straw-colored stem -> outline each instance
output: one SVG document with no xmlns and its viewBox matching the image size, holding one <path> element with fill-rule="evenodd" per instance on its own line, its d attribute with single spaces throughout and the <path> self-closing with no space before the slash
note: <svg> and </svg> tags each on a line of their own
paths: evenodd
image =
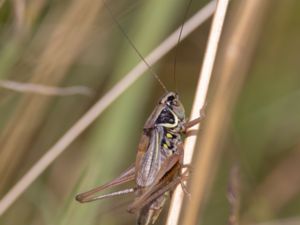
<svg viewBox="0 0 300 225">
<path fill-rule="evenodd" d="M 199 75 L 200 77 L 197 88 L 191 115 L 191 120 L 199 117 L 200 112 L 204 105 L 205 104 L 212 73 L 214 63 L 223 25 L 228 4 L 230 0 L 219 0 L 217 6 L 214 18 L 211 27 L 210 35 L 208 41 L 207 48 L 205 53 L 203 65 L 201 71 Z M 177 188 L 173 196 L 171 206 L 169 212 L 167 223 L 169 225 L 173 225 L 178 224 L 180 211 L 182 206 L 184 194 L 181 188 Z M 198 136 L 193 136 L 188 138 L 185 142 L 184 149 L 185 149 L 184 156 L 184 164 L 190 164 L 192 160 L 195 144 Z M 199 124 L 198 126 L 194 127 L 199 128 Z"/>
<path fill-rule="evenodd" d="M 191 194 L 193 196 L 184 209 L 184 215 L 182 224 L 187 225 L 191 225 L 198 224 L 199 210 L 204 208 L 204 201 L 207 197 L 208 191 L 216 171 L 221 153 L 223 141 L 225 137 L 233 108 L 244 80 L 248 66 L 249 66 L 251 57 L 258 35 L 260 26 L 262 23 L 268 1 L 252 0 L 234 2 L 238 5 L 232 9 L 232 13 L 228 19 L 228 28 L 223 47 L 223 51 L 219 59 L 216 64 L 215 71 L 216 80 L 215 91 L 210 102 L 206 120 L 203 129 L 199 132 L 200 136 L 196 144 L 197 154 L 194 160 L 192 177 L 191 178 Z"/>
<path fill-rule="evenodd" d="M 20 179 L 0 201 L 0 217 L 14 202 L 47 168 L 77 137 L 94 122 L 96 118 L 132 84 L 147 70 L 147 66 L 141 61 L 137 66 L 130 71 L 127 75 L 99 100 L 95 104 L 91 109 L 82 116 L 41 158 L 38 162 L 34 164 L 30 170 Z M 212 1 L 207 6 L 202 9 L 186 22 L 184 30 L 182 34 L 182 40 L 186 37 L 213 14 L 216 2 Z M 179 32 L 180 32 L 180 28 L 179 28 L 173 33 L 144 59 L 151 65 L 155 63 L 174 47 L 176 46 Z"/>
</svg>

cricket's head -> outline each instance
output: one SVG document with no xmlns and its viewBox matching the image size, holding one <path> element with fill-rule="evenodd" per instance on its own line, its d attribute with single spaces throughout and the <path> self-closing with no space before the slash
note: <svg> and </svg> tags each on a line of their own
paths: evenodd
<svg viewBox="0 0 300 225">
<path fill-rule="evenodd" d="M 160 116 L 165 117 L 163 118 L 169 117 L 169 121 L 168 122 L 170 127 L 178 126 L 178 122 L 184 122 L 185 120 L 185 111 L 183 106 L 181 102 L 177 93 L 173 92 L 169 92 L 163 96 L 160 101 L 160 104 L 164 106 Z M 172 117 L 176 117 L 174 118 L 172 120 Z M 165 112 L 169 111 L 168 112 L 168 113 Z"/>
</svg>

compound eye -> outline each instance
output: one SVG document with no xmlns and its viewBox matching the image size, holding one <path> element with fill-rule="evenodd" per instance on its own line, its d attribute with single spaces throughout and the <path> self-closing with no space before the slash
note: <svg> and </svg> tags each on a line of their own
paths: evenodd
<svg viewBox="0 0 300 225">
<path fill-rule="evenodd" d="M 170 105 L 169 106 L 174 104 L 174 101 L 176 101 L 174 96 L 172 95 L 168 97 L 166 103 L 168 104 L 166 105 Z"/>
<path fill-rule="evenodd" d="M 175 100 L 175 96 L 172 95 L 168 97 L 167 100 L 169 102 L 173 102 L 171 101 Z"/>
</svg>

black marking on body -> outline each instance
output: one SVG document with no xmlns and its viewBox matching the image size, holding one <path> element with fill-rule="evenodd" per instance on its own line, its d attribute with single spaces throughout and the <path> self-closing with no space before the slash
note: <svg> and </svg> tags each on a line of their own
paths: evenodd
<svg viewBox="0 0 300 225">
<path fill-rule="evenodd" d="M 167 98 L 167 102 L 172 103 L 175 98 L 176 97 L 172 95 Z"/>
<path fill-rule="evenodd" d="M 159 115 L 156 121 L 157 124 L 164 124 L 168 123 L 170 124 L 174 124 L 175 120 L 174 115 L 167 109 L 163 109 Z"/>
<path fill-rule="evenodd" d="M 181 135 L 179 134 L 174 133 L 168 129 L 166 128 L 164 128 L 164 134 L 162 139 L 161 140 L 160 144 L 162 148 L 163 149 L 167 151 L 171 151 L 173 154 L 177 149 L 177 145 L 180 141 L 181 143 Z"/>
</svg>

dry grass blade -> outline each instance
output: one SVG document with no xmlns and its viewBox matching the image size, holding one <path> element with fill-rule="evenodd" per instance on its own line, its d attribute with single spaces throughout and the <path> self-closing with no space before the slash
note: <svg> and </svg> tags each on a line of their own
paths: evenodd
<svg viewBox="0 0 300 225">
<path fill-rule="evenodd" d="M 29 93 L 33 93 L 42 95 L 57 96 L 81 95 L 90 96 L 92 95 L 92 92 L 90 88 L 82 86 L 75 86 L 62 88 L 58 87 L 53 87 L 45 85 L 34 84 L 28 83 L 23 83 L 7 80 L 1 80 L 0 83 L 0 87 L 18 92 Z"/>
<path fill-rule="evenodd" d="M 225 0 L 222 0 L 218 2 L 215 15 L 213 21 L 211 28 L 210 34 L 202 68 L 195 97 L 192 111 L 191 115 L 191 119 L 197 118 L 206 101 L 206 97 L 207 95 L 212 73 L 214 63 L 220 37 L 229 1 Z M 180 211 L 182 206 L 184 194 L 180 188 L 177 188 L 174 194 L 169 212 L 167 223 L 169 225 L 178 224 Z M 190 137 L 185 141 L 184 150 L 185 148 L 184 159 L 184 164 L 191 164 L 194 149 L 197 138 L 197 136 Z M 200 126 L 195 126 L 198 128 Z"/>
<path fill-rule="evenodd" d="M 208 190 L 215 173 L 218 164 L 223 142 L 229 122 L 231 113 L 244 80 L 245 76 L 258 35 L 260 26 L 262 23 L 268 1 L 249 0 L 236 2 L 236 8 L 233 8 L 233 12 L 228 19 L 230 26 L 226 34 L 224 45 L 224 49 L 216 65 L 215 74 L 218 78 L 215 89 L 215 93 L 212 97 L 211 104 L 209 108 L 205 126 L 201 133 L 196 145 L 199 152 L 194 161 L 194 171 L 191 178 L 191 193 L 193 197 L 188 203 L 184 211 L 183 225 L 191 225 L 198 224 L 199 209 L 204 207 L 205 194 Z"/>
<path fill-rule="evenodd" d="M 53 147 L 49 149 L 45 155 L 19 180 L 2 199 L 0 202 L 0 215 L 2 215 L 24 191 L 28 188 L 51 163 L 74 141 L 114 100 L 115 100 L 147 70 L 146 65 L 142 62 L 141 62 L 133 69 L 117 84 L 98 101 L 88 112 L 61 137 Z M 213 1 L 193 16 L 190 20 L 186 22 L 185 28 L 182 35 L 182 40 L 186 37 L 213 14 L 214 10 L 215 1 Z M 156 62 L 177 44 L 178 33 L 180 32 L 180 28 L 179 28 L 172 34 L 145 58 L 149 64 L 153 64 Z"/>
<path fill-rule="evenodd" d="M 97 17 L 102 2 L 92 0 L 84 1 L 73 1 L 67 12 L 64 12 L 61 22 L 54 28 L 49 37 L 45 42 L 45 47 L 37 58 L 39 59 L 31 74 L 32 78 L 30 83 L 46 84 L 50 86 L 57 86 L 68 75 L 66 73 L 82 49 L 91 30 L 93 23 Z M 1 136 L 0 141 L 1 148 L 0 153 L 0 174 L 3 183 L 0 187 L 1 194 L 8 189 L 8 184 L 14 181 L 14 174 L 23 157 L 27 154 L 27 149 L 44 119 L 45 113 L 51 102 L 51 98 L 29 94 L 23 94 L 17 106 L 13 115 Z"/>
</svg>

